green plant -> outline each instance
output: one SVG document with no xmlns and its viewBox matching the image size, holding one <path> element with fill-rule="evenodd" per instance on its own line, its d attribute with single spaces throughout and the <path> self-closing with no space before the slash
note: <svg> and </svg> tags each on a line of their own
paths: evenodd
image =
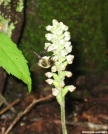
<svg viewBox="0 0 108 134">
<path fill-rule="evenodd" d="M 7 37 L 9 36 L 4 33 L 2 31 L 0 34 L 0 66 L 1 66 L 6 70 L 8 74 L 12 74 L 13 75 L 19 79 L 20 79 L 29 86 L 28 87 L 29 93 L 31 90 L 31 81 L 30 74 L 27 64 L 27 62 L 22 53 L 17 47 L 15 43 L 12 41 L 10 37 Z"/>
<path fill-rule="evenodd" d="M 47 49 L 47 52 L 52 52 L 51 60 L 53 60 L 54 64 L 51 68 L 51 72 L 47 72 L 45 75 L 49 78 L 45 81 L 49 84 L 55 86 L 52 89 L 52 94 L 57 97 L 56 98 L 59 104 L 60 104 L 61 112 L 62 130 L 63 134 L 67 134 L 67 132 L 65 122 L 65 96 L 68 91 L 74 92 L 73 91 L 77 88 L 72 85 L 66 86 L 65 85 L 65 81 L 64 83 L 65 76 L 70 77 L 72 76 L 72 73 L 68 71 L 66 71 L 66 67 L 68 64 L 72 64 L 74 57 L 73 55 L 69 54 L 72 50 L 72 46 L 70 41 L 70 32 L 68 32 L 68 27 L 61 22 L 59 23 L 58 21 L 54 20 L 52 21 L 53 25 L 51 27 L 50 25 L 46 27 L 47 31 L 48 31 L 52 32 L 45 35 L 46 39 L 50 42 L 46 43 L 45 44 L 45 49 Z M 52 77 L 54 78 L 51 78 Z"/>
<path fill-rule="evenodd" d="M 12 10 L 11 8 L 12 0 L 2 0 L 0 3 L 2 8 L 1 9 L 9 10 L 8 11 L 8 17 L 3 11 L 3 10 L 0 11 L 0 67 L 2 67 L 6 70 L 8 74 L 12 74 L 13 75 L 19 79 L 20 79 L 29 86 L 28 87 L 29 93 L 31 90 L 31 79 L 29 70 L 26 59 L 25 58 L 21 51 L 19 50 L 17 46 L 11 39 L 13 31 L 14 30 L 16 25 L 18 22 L 18 17 L 16 13 L 15 17 L 14 15 L 15 19 L 16 20 L 12 21 L 11 10 Z M 19 0 L 16 5 L 16 7 L 14 6 L 17 12 L 22 12 L 23 8 L 23 0 Z"/>
</svg>

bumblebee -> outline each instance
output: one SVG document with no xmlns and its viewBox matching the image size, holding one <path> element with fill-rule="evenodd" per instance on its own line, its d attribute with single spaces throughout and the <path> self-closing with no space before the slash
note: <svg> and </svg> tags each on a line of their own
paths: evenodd
<svg viewBox="0 0 108 134">
<path fill-rule="evenodd" d="M 36 56 L 38 61 L 37 63 L 40 67 L 44 68 L 48 68 L 52 66 L 53 64 L 53 60 L 51 58 L 53 57 L 49 56 L 42 56 L 33 51 L 33 52 Z M 43 53 L 45 55 L 46 50 L 42 51 L 44 52 L 40 52 Z"/>
</svg>

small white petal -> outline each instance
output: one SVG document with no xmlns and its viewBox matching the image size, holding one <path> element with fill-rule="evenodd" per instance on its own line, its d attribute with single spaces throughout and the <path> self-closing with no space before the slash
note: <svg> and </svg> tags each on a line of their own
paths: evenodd
<svg viewBox="0 0 108 134">
<path fill-rule="evenodd" d="M 66 49 L 69 54 L 72 50 L 72 46 L 70 46 L 66 48 Z"/>
<path fill-rule="evenodd" d="M 53 34 L 52 38 L 55 40 L 59 37 L 55 34 Z"/>
<path fill-rule="evenodd" d="M 66 40 L 64 41 L 69 41 L 70 40 L 70 36 L 66 36 L 64 39 Z"/>
<path fill-rule="evenodd" d="M 52 45 L 51 43 L 45 43 L 45 45 L 44 49 L 48 49 L 48 47 Z"/>
<path fill-rule="evenodd" d="M 58 96 L 57 95 L 59 92 L 59 90 L 55 88 L 52 88 L 52 93 L 54 96 Z"/>
<path fill-rule="evenodd" d="M 60 87 L 63 88 L 65 85 L 64 81 L 60 83 Z"/>
<path fill-rule="evenodd" d="M 53 44 L 49 46 L 47 50 L 48 52 L 58 49 L 58 46 L 54 44 Z"/>
<path fill-rule="evenodd" d="M 48 25 L 46 28 L 47 31 L 50 31 L 52 27 L 53 26 Z"/>
<path fill-rule="evenodd" d="M 67 55 L 66 57 L 68 62 L 69 62 L 73 61 L 74 57 L 74 55 Z"/>
<path fill-rule="evenodd" d="M 64 41 L 66 40 L 63 39 L 59 40 L 60 45 L 61 44 L 64 44 L 66 42 Z"/>
<path fill-rule="evenodd" d="M 71 93 L 72 92 L 77 88 L 75 86 L 71 85 L 69 87 L 68 85 L 68 89 Z"/>
<path fill-rule="evenodd" d="M 66 61 L 62 63 L 60 67 L 62 71 L 65 70 L 68 63 L 67 61 Z"/>
<path fill-rule="evenodd" d="M 61 66 L 61 69 L 62 71 L 66 69 L 66 67 L 63 63 Z"/>
<path fill-rule="evenodd" d="M 65 33 L 64 31 L 64 35 L 67 36 L 65 37 L 70 36 L 70 32 L 66 31 Z"/>
<path fill-rule="evenodd" d="M 68 61 L 68 64 L 72 64 L 74 62 L 72 61 Z"/>
<path fill-rule="evenodd" d="M 68 30 L 68 26 L 64 25 L 63 22 L 60 22 L 60 25 L 63 30 L 66 31 Z"/>
<path fill-rule="evenodd" d="M 52 38 L 52 34 L 46 34 L 45 36 L 48 41 L 51 41 Z"/>
<path fill-rule="evenodd" d="M 53 49 L 52 45 L 48 47 L 47 51 L 49 52 L 53 51 Z"/>
<path fill-rule="evenodd" d="M 57 71 L 56 66 L 52 66 L 51 68 L 51 72 L 56 72 Z"/>
<path fill-rule="evenodd" d="M 53 56 L 52 59 L 53 61 L 57 61 L 58 60 L 58 56 Z"/>
<path fill-rule="evenodd" d="M 44 74 L 49 78 L 53 77 L 52 76 L 52 73 L 51 72 L 48 72 Z"/>
<path fill-rule="evenodd" d="M 46 81 L 50 86 L 53 82 L 53 79 L 47 79 Z"/>
<path fill-rule="evenodd" d="M 53 27 L 56 28 L 58 26 L 59 22 L 57 20 L 53 19 L 52 24 L 53 22 Z"/>
<path fill-rule="evenodd" d="M 71 44 L 71 42 L 65 42 L 65 48 L 69 47 Z"/>
<path fill-rule="evenodd" d="M 68 30 L 68 26 L 64 25 L 63 22 L 60 22 L 60 25 L 63 30 L 66 31 Z"/>
<path fill-rule="evenodd" d="M 56 34 L 59 35 L 61 35 L 63 32 L 63 30 L 59 29 L 61 30 L 58 30 Z"/>
<path fill-rule="evenodd" d="M 69 71 L 66 71 L 66 75 L 67 77 L 71 77 L 72 75 L 73 74 Z"/>
<path fill-rule="evenodd" d="M 64 56 L 68 54 L 68 53 L 64 48 L 61 52 L 61 56 Z"/>
</svg>

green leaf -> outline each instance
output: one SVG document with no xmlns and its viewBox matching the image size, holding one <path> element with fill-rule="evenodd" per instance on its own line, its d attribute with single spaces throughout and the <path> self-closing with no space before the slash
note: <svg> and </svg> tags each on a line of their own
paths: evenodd
<svg viewBox="0 0 108 134">
<path fill-rule="evenodd" d="M 21 51 L 18 49 L 16 44 L 4 33 L 0 33 L 0 66 L 2 66 L 7 72 L 8 73 L 13 75 L 19 79 L 20 79 L 29 86 L 28 87 L 29 93 L 31 90 L 31 80 L 30 73 L 28 67 L 27 62 Z"/>
</svg>

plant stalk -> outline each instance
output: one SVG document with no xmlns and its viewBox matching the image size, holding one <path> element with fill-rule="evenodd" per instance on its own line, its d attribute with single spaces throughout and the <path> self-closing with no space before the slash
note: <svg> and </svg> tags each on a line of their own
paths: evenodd
<svg viewBox="0 0 108 134">
<path fill-rule="evenodd" d="M 61 120 L 62 128 L 62 132 L 63 134 L 67 134 L 66 126 L 65 115 L 65 97 L 62 96 L 62 103 L 60 104 L 61 112 Z"/>
</svg>

